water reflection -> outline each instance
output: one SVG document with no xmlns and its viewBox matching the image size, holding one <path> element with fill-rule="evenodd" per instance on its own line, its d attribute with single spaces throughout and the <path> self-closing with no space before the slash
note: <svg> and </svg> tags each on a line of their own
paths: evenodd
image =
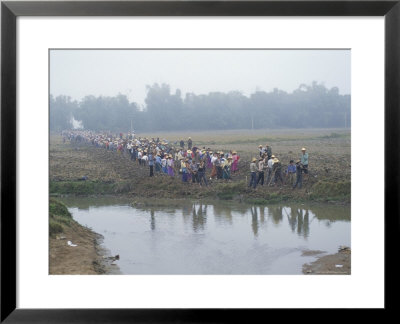
<svg viewBox="0 0 400 324">
<path fill-rule="evenodd" d="M 122 204 L 120 200 L 110 201 L 91 201 L 89 205 L 84 197 L 66 202 L 75 220 L 82 224 L 86 224 L 104 237 L 104 247 L 108 249 L 112 255 L 120 254 L 119 266 L 123 274 L 300 274 L 303 264 L 308 262 L 302 254 L 303 250 L 319 250 L 334 254 L 340 245 L 350 245 L 350 207 L 324 205 L 288 204 L 280 205 L 258 206 L 222 201 L 215 202 L 181 200 L 165 201 L 161 199 L 142 201 L 137 201 L 133 204 Z"/>
<path fill-rule="evenodd" d="M 151 209 L 150 212 L 151 219 L 150 222 L 150 226 L 152 231 L 154 231 L 156 229 L 155 218 L 155 213 L 154 209 Z"/>
<path fill-rule="evenodd" d="M 232 214 L 239 215 L 243 217 L 250 216 L 251 220 L 251 230 L 256 238 L 259 235 L 260 227 L 265 225 L 269 221 L 275 225 L 280 226 L 284 223 L 288 224 L 290 231 L 306 239 L 310 236 L 310 219 L 324 220 L 323 224 L 329 228 L 334 221 L 350 221 L 350 213 L 333 207 L 323 208 L 317 207 L 313 208 L 300 206 L 250 206 L 242 207 L 238 210 L 236 206 L 220 205 L 216 204 L 210 205 L 199 203 L 186 203 L 179 208 L 176 207 L 168 212 L 178 215 L 181 213 L 184 223 L 190 224 L 194 233 L 202 232 L 206 229 L 207 221 L 207 209 L 211 210 L 211 216 L 212 214 L 219 225 L 233 225 L 235 217 Z M 151 229 L 155 230 L 155 216 L 154 218 L 155 209 L 141 208 L 150 212 L 151 216 Z M 162 211 L 164 209 L 158 206 L 158 210 Z M 329 209 L 335 210 L 329 213 Z M 285 218 L 288 222 L 282 222 Z"/>
<path fill-rule="evenodd" d="M 251 207 L 250 210 L 252 218 L 252 230 L 255 236 L 257 236 L 258 232 L 259 224 L 258 225 L 258 220 L 257 207 Z"/>
<path fill-rule="evenodd" d="M 278 225 L 282 220 L 283 218 L 283 207 L 281 206 L 275 206 L 273 207 L 269 207 L 269 213 L 272 217 L 274 224 Z"/>
<path fill-rule="evenodd" d="M 217 205 L 213 205 L 213 209 L 214 215 L 216 218 L 220 223 L 232 225 L 233 224 L 232 215 L 232 208 L 229 207 L 225 205 L 220 204 L 222 205 L 215 204 Z"/>
<path fill-rule="evenodd" d="M 316 219 L 329 228 L 335 221 L 350 221 L 350 208 L 345 208 L 342 206 L 325 206 L 287 205 L 253 206 L 242 204 L 236 204 L 216 203 L 210 204 L 198 202 L 192 202 L 188 200 L 181 200 L 183 201 L 159 202 L 157 206 L 153 206 L 149 203 L 138 204 L 132 211 L 133 216 L 137 209 L 149 214 L 149 223 L 151 231 L 155 231 L 157 227 L 157 216 L 162 218 L 166 214 L 171 215 L 171 221 L 181 214 L 184 223 L 195 233 L 203 233 L 207 228 L 207 222 L 208 216 L 213 217 L 217 224 L 227 226 L 232 226 L 241 218 L 245 219 L 249 216 L 250 224 L 250 228 L 255 238 L 259 236 L 261 227 L 266 226 L 269 221 L 276 226 L 288 225 L 291 232 L 306 239 L 310 236 L 310 223 Z M 69 199 L 63 200 L 68 206 L 86 210 L 90 208 L 107 205 L 110 205 L 110 199 L 85 200 Z"/>
<path fill-rule="evenodd" d="M 201 203 L 198 207 L 196 204 L 193 204 L 192 213 L 193 219 L 192 224 L 194 233 L 195 232 L 203 231 L 205 228 L 207 217 L 206 219 L 207 206 L 203 206 Z"/>
</svg>

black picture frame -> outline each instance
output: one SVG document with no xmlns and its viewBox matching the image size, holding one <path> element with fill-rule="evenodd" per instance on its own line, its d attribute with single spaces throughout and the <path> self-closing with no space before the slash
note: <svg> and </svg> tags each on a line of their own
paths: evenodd
<svg viewBox="0 0 400 324">
<path fill-rule="evenodd" d="M 400 0 L 390 1 L 275 1 L 262 1 L 91 1 L 2 1 L 1 6 L 1 322 L 12 323 L 92 323 L 163 322 L 187 322 L 191 323 L 204 322 L 235 322 L 242 314 L 250 319 L 265 315 L 262 309 L 137 309 L 16 309 L 16 274 L 16 214 L 17 204 L 16 199 L 17 181 L 16 166 L 17 162 L 16 87 L 16 42 L 17 38 L 16 19 L 20 16 L 385 16 L 385 156 L 384 160 L 385 176 L 385 306 L 384 311 L 395 311 L 397 304 L 395 294 L 399 281 L 397 271 L 392 265 L 398 253 L 399 222 L 400 200 L 399 183 L 400 177 L 398 164 L 400 160 L 399 130 L 400 122 Z M 366 153 L 366 159 L 375 158 L 372 151 Z M 381 163 L 376 162 L 371 168 L 382 168 Z M 383 157 L 376 157 L 380 162 Z"/>
</svg>

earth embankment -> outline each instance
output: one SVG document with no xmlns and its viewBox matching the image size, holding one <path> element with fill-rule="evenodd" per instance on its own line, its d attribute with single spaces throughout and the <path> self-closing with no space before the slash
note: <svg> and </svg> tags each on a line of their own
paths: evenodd
<svg viewBox="0 0 400 324">
<path fill-rule="evenodd" d="M 140 166 L 137 162 L 131 161 L 128 155 L 95 147 L 89 144 L 73 144 L 62 141 L 62 137 L 58 135 L 51 135 L 50 140 L 50 195 L 99 195 L 106 194 L 148 198 L 206 198 L 243 201 L 255 204 L 261 204 L 284 201 L 313 201 L 346 204 L 350 203 L 350 135 L 346 133 L 324 133 L 300 135 L 291 134 L 286 137 L 280 135 L 269 141 L 273 149 L 273 153 L 277 155 L 282 162 L 284 170 L 290 160 L 298 158 L 301 147 L 308 146 L 310 157 L 310 174 L 304 177 L 302 189 L 293 189 L 286 179 L 284 183 L 277 186 L 258 186 L 255 190 L 248 187 L 249 177 L 249 161 L 258 154 L 257 147 L 260 140 L 257 136 L 248 136 L 249 143 L 243 143 L 244 138 L 236 139 L 237 143 L 231 143 L 234 138 L 223 135 L 217 135 L 213 137 L 213 141 L 209 141 L 205 135 L 199 135 L 199 146 L 209 147 L 213 150 L 221 150 L 228 151 L 233 148 L 238 151 L 241 157 L 239 164 L 239 172 L 232 174 L 230 180 L 210 180 L 207 187 L 192 183 L 183 183 L 178 173 L 173 177 L 163 174 L 157 174 L 153 177 L 149 177 L 149 167 Z M 209 179 L 209 169 L 206 176 Z"/>
</svg>

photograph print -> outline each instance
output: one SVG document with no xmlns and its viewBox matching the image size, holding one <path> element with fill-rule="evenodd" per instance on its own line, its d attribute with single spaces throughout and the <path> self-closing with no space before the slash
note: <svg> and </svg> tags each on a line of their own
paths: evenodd
<svg viewBox="0 0 400 324">
<path fill-rule="evenodd" d="M 351 275 L 351 51 L 347 49 L 118 49 L 49 49 L 49 275 L 141 275 Z"/>
</svg>

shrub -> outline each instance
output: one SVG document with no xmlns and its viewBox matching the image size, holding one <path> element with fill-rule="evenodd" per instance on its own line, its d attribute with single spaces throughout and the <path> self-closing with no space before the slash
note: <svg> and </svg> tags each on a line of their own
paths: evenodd
<svg viewBox="0 0 400 324">
<path fill-rule="evenodd" d="M 59 216 L 71 218 L 72 217 L 67 208 L 63 203 L 51 198 L 50 197 L 49 204 L 49 213 L 52 214 L 53 218 L 55 216 Z"/>
<path fill-rule="evenodd" d="M 54 221 L 50 220 L 49 225 L 49 234 L 50 236 L 54 236 L 55 234 L 62 233 L 63 231 L 63 226 L 58 223 Z"/>
</svg>

